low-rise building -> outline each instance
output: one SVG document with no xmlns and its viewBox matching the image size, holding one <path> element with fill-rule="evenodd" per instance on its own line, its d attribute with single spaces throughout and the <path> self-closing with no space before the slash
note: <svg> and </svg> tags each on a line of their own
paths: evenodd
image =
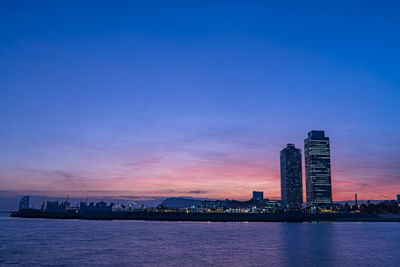
<svg viewBox="0 0 400 267">
<path fill-rule="evenodd" d="M 59 203 L 58 201 L 47 201 L 46 206 L 46 207 L 45 211 L 49 213 L 65 213 L 67 212 L 67 208 L 69 208 L 70 204 L 70 203 L 66 201 L 64 202 Z"/>
<path fill-rule="evenodd" d="M 111 212 L 113 209 L 114 204 L 112 203 L 108 205 L 106 202 L 102 201 L 96 203 L 92 202 L 88 204 L 84 202 L 81 202 L 80 205 L 79 211 L 80 213 L 93 212 Z"/>
<path fill-rule="evenodd" d="M 253 191 L 253 197 L 252 199 L 254 203 L 257 203 L 263 201 L 264 197 L 263 199 L 263 192 L 261 191 Z"/>
<path fill-rule="evenodd" d="M 24 210 L 29 209 L 29 196 L 25 196 L 21 198 L 19 202 L 19 210 Z"/>
</svg>

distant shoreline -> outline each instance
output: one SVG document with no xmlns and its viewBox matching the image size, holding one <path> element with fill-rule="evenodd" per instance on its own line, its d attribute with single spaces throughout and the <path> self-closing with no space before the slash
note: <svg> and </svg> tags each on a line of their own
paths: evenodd
<svg viewBox="0 0 400 267">
<path fill-rule="evenodd" d="M 160 221 L 192 221 L 215 222 L 314 222 L 312 221 L 321 222 L 400 222 L 400 216 L 394 215 L 388 215 L 384 216 L 368 214 L 317 214 L 295 213 L 280 214 L 270 213 L 194 213 L 172 212 L 149 212 L 145 211 L 125 212 L 117 212 L 87 213 L 83 214 L 77 213 L 48 213 L 35 210 L 31 211 L 25 211 L 11 212 L 10 217 L 29 218 L 60 219 L 100 220 L 137 220 Z"/>
</svg>

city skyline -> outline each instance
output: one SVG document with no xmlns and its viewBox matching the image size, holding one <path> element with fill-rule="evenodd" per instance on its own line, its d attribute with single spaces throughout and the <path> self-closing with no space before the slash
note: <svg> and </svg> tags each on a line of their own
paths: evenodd
<svg viewBox="0 0 400 267">
<path fill-rule="evenodd" d="M 129 3 L 111 8 L 105 3 L 82 3 L 79 8 L 59 3 L 37 5 L 28 1 L 21 3 L 8 2 L 3 4 L 0 41 L 0 69 L 2 76 L 0 99 L 2 126 L 0 133 L 0 198 L 16 195 L 42 195 L 64 197 L 68 194 L 72 197 L 133 196 L 150 197 L 188 196 L 204 198 L 249 199 L 252 191 L 263 191 L 266 198 L 280 199 L 280 170 L 279 151 L 289 143 L 302 147 L 306 133 L 313 129 L 323 129 L 331 139 L 333 200 L 338 201 L 352 200 L 356 191 L 361 200 L 376 199 L 392 199 L 400 192 L 400 130 L 398 100 L 400 96 L 399 66 L 400 22 L 395 8 L 371 3 L 302 3 L 292 3 L 292 8 L 286 8 L 277 3 L 237 3 L 227 6 L 220 3 L 201 3 L 191 4 L 179 1 L 168 3 Z"/>
<path fill-rule="evenodd" d="M 106 0 L 59 1 L 3 0 L 0 6 L 0 266 L 222 266 L 398 266 L 400 261 L 400 97 L 400 0 L 307 1 L 129 0 L 112 1 Z"/>
</svg>

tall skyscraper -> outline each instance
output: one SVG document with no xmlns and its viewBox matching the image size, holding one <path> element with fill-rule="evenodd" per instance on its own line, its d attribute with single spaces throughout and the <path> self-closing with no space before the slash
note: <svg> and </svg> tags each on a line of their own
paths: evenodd
<svg viewBox="0 0 400 267">
<path fill-rule="evenodd" d="M 301 150 L 296 148 L 293 144 L 288 144 L 280 153 L 281 179 L 281 195 L 282 207 L 288 210 L 288 211 L 299 210 L 301 209 L 303 201 L 302 184 L 302 161 Z"/>
<path fill-rule="evenodd" d="M 311 131 L 308 134 L 308 138 L 304 142 L 305 168 L 306 183 L 307 203 L 322 206 L 330 205 L 332 202 L 331 167 L 330 152 L 330 145 L 329 138 L 325 136 L 325 131 Z"/>
</svg>

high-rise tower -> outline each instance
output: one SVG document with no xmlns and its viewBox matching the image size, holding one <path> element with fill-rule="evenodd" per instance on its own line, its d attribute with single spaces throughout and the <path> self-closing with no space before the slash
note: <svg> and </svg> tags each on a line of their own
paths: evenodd
<svg viewBox="0 0 400 267">
<path fill-rule="evenodd" d="M 326 206 L 332 203 L 331 167 L 330 152 L 330 145 L 329 138 L 325 136 L 325 131 L 311 131 L 308 134 L 308 138 L 304 142 L 305 168 L 306 183 L 307 203 L 322 206 Z"/>
<path fill-rule="evenodd" d="M 302 167 L 301 150 L 296 148 L 293 144 L 288 144 L 280 153 L 281 179 L 281 195 L 282 207 L 288 210 L 288 211 L 299 210 L 301 209 L 303 201 L 302 186 Z"/>
</svg>

